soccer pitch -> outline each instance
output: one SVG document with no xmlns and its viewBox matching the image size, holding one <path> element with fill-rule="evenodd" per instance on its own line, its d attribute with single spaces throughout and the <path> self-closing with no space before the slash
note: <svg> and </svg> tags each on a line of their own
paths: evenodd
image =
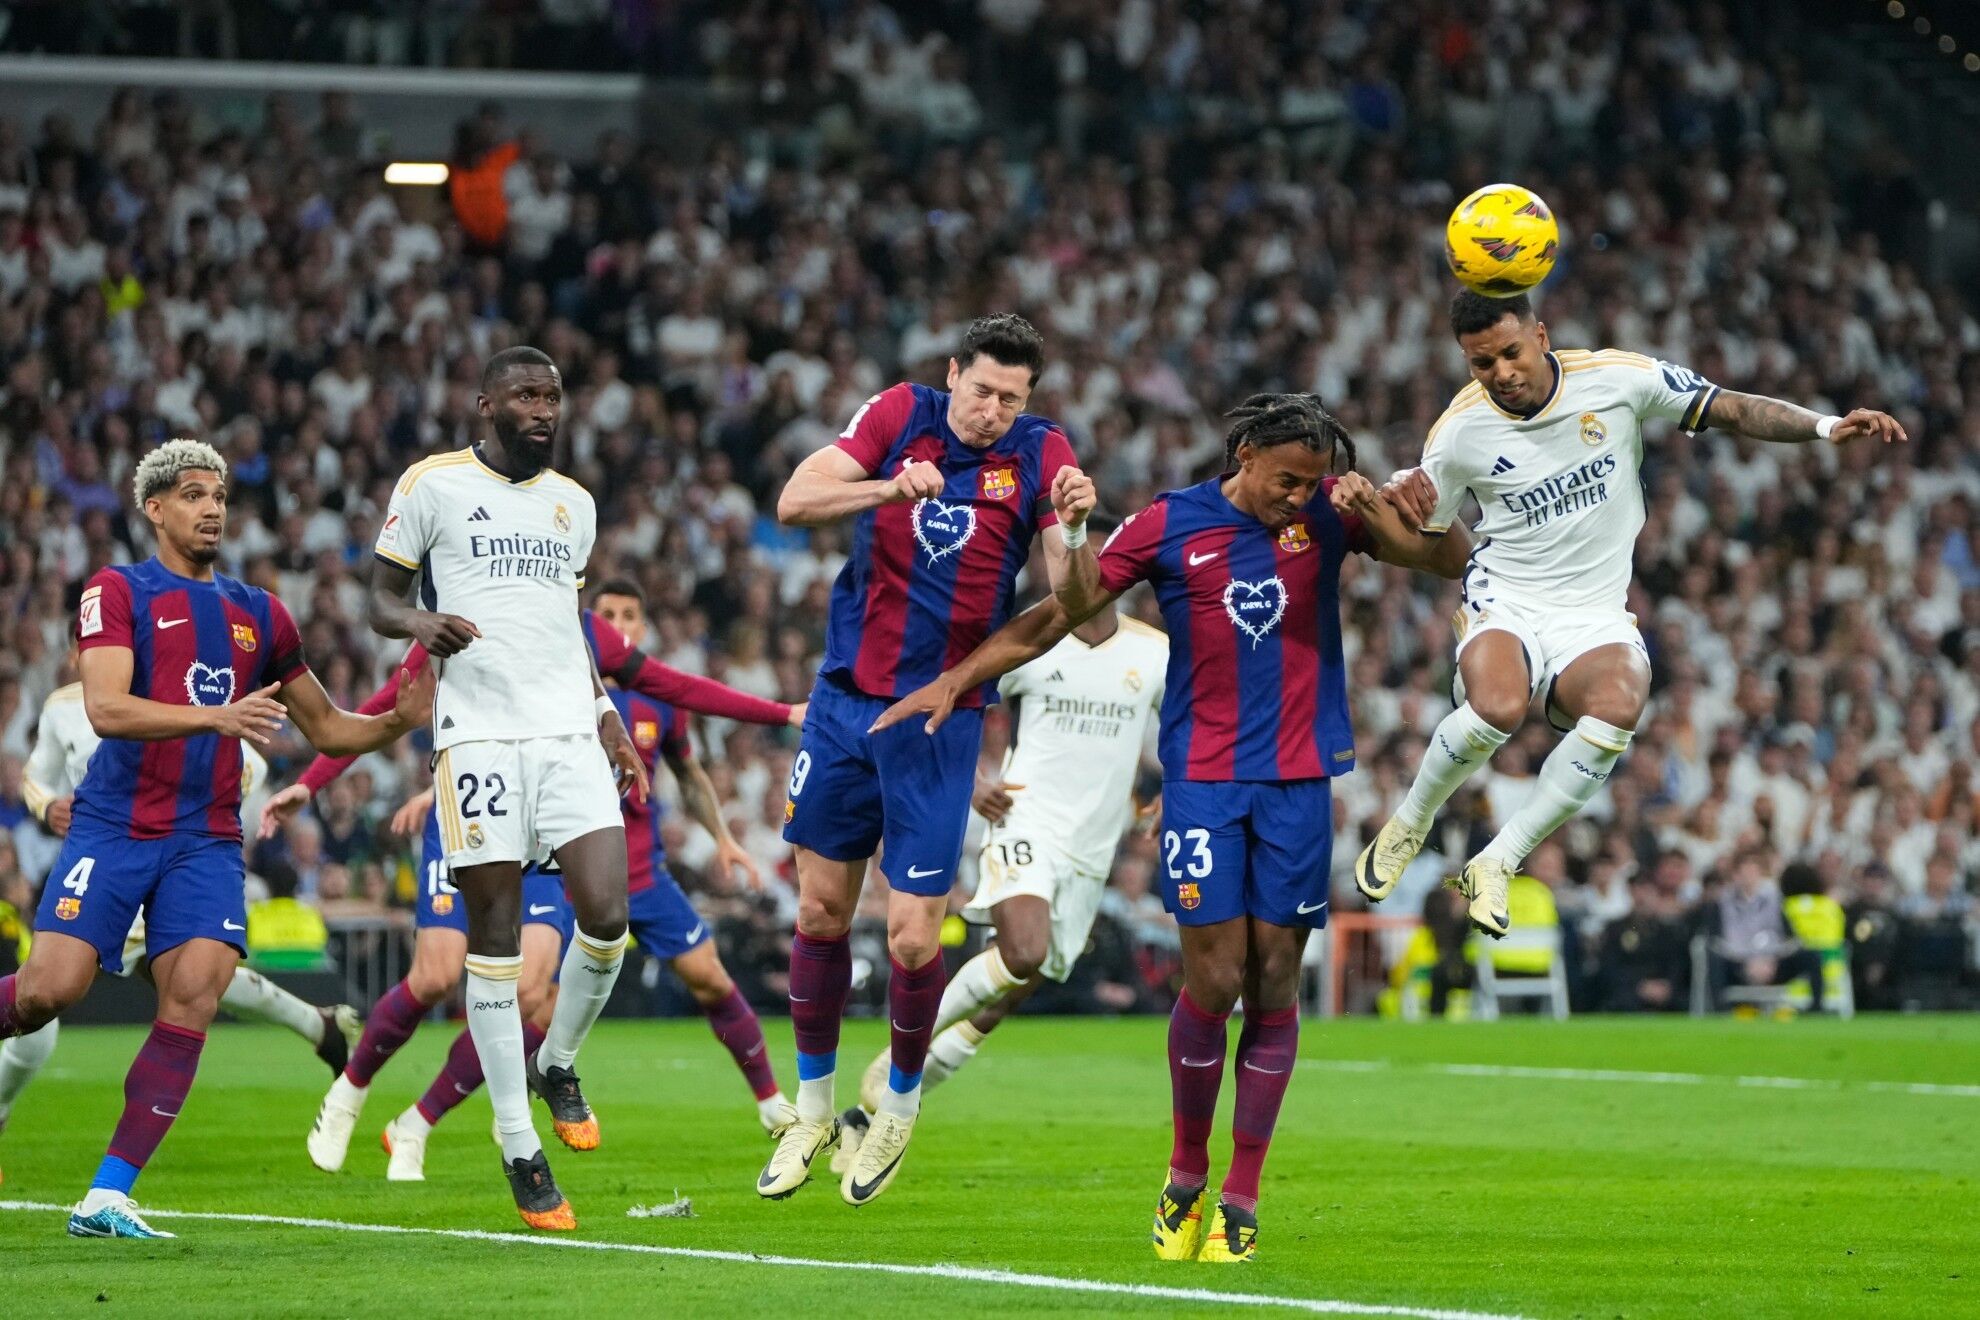
<svg viewBox="0 0 1980 1320">
<path fill-rule="evenodd" d="M 571 1238 L 528 1235 L 514 1215 L 491 1142 L 486 1100 L 470 1100 L 434 1134 L 424 1184 L 387 1184 L 376 1132 L 427 1083 L 455 1029 L 429 1024 L 377 1081 L 343 1175 L 317 1173 L 302 1146 L 328 1075 L 295 1041 L 271 1029 L 223 1026 L 214 1033 L 186 1111 L 137 1189 L 141 1206 L 179 1239 L 147 1243 L 69 1240 L 59 1210 L 25 1208 L 79 1197 L 114 1124 L 136 1029 L 73 1029 L 0 1138 L 0 1271 L 8 1315 L 807 1314 L 1327 1314 L 1567 1317 L 1980 1314 L 1980 1019 L 1940 1017 L 1761 1022 L 1619 1019 L 1460 1025 L 1310 1022 L 1263 1185 L 1261 1260 L 1242 1269 L 1156 1262 L 1147 1239 L 1169 1143 L 1165 1022 L 1016 1018 L 930 1102 L 898 1182 L 878 1203 L 854 1211 L 825 1171 L 787 1203 L 764 1203 L 750 1185 L 768 1149 L 735 1068 L 699 1021 L 602 1023 L 579 1063 L 604 1129 L 604 1147 L 584 1157 L 550 1144 L 552 1163 L 581 1221 Z M 841 1095 L 882 1039 L 878 1023 L 848 1024 Z M 695 1218 L 627 1218 L 627 1209 L 675 1198 L 692 1197 Z M 1228 1086 L 1212 1149 L 1212 1186 L 1228 1157 Z M 766 1023 L 787 1086 L 791 1043 L 782 1021 Z M 293 1223 L 175 1217 L 167 1212 L 276 1217 Z"/>
</svg>

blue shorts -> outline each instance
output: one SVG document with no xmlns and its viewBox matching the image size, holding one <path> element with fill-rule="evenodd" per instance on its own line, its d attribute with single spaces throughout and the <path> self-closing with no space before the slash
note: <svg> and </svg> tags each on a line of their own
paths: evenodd
<svg viewBox="0 0 1980 1320">
<path fill-rule="evenodd" d="M 649 887 L 629 894 L 628 913 L 629 928 L 635 941 L 648 953 L 664 961 L 670 961 L 709 941 L 711 934 L 705 920 L 697 913 L 677 882 L 665 868 L 656 868 L 653 884 Z"/>
<path fill-rule="evenodd" d="M 814 687 L 788 790 L 784 839 L 837 862 L 868 859 L 881 849 L 883 871 L 892 888 L 924 897 L 945 895 L 954 882 L 967 826 L 983 723 L 982 709 L 957 709 L 932 737 L 924 731 L 924 719 L 914 718 L 874 736 L 867 729 L 893 701 L 854 692 L 821 678 Z"/>
<path fill-rule="evenodd" d="M 175 835 L 157 839 L 135 839 L 77 816 L 44 886 L 34 926 L 38 932 L 56 932 L 82 939 L 95 948 L 104 971 L 121 973 L 126 939 L 141 909 L 146 919 L 145 944 L 147 958 L 153 959 L 195 938 L 213 939 L 245 954 L 246 908 L 244 889 L 245 867 L 241 840 L 201 835 Z"/>
<path fill-rule="evenodd" d="M 467 933 L 465 905 L 451 881 L 446 855 L 440 841 L 437 816 L 430 814 L 423 842 L 415 920 L 416 929 L 439 928 Z M 563 889 L 561 874 L 532 867 L 524 872 L 521 924 L 548 924 L 559 928 L 567 944 L 574 929 L 574 914 Z"/>
<path fill-rule="evenodd" d="M 1171 780 L 1164 782 L 1159 860 L 1164 904 L 1182 926 L 1203 926 L 1246 915 L 1284 927 L 1324 927 L 1328 909 L 1333 820 L 1330 781 L 1324 778 L 1289 782 L 1202 782 Z"/>
</svg>

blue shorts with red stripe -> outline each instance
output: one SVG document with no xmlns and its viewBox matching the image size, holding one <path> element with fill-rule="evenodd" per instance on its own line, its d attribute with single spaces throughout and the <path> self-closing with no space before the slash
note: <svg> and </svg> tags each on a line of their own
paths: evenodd
<svg viewBox="0 0 1980 1320">
<path fill-rule="evenodd" d="M 107 826 L 78 814 L 43 888 L 35 923 L 35 931 L 67 934 L 92 945 L 105 972 L 122 972 L 125 941 L 140 910 L 146 915 L 146 957 L 153 959 L 195 938 L 213 939 L 245 953 L 246 911 L 242 841 L 206 835 L 178 834 L 156 839 L 131 839 L 123 828 Z"/>
<path fill-rule="evenodd" d="M 1163 902 L 1181 926 L 1203 926 L 1245 916 L 1288 927 L 1325 927 L 1328 905 L 1333 822 L 1330 780 L 1323 778 L 1285 782 L 1207 782 L 1168 780 L 1163 787 L 1160 857 Z"/>
<path fill-rule="evenodd" d="M 945 895 L 955 880 L 967 825 L 984 713 L 980 708 L 957 709 L 933 736 L 925 732 L 923 718 L 911 719 L 876 735 L 866 730 L 893 702 L 853 691 L 821 677 L 814 687 L 789 785 L 784 839 L 835 861 L 865 860 L 882 849 L 884 875 L 893 888 L 921 896 Z"/>
<path fill-rule="evenodd" d="M 628 896 L 628 925 L 634 939 L 647 953 L 664 961 L 670 961 L 709 941 L 711 935 L 707 923 L 695 910 L 679 884 L 665 867 L 657 867 L 650 886 L 630 892 Z"/>
<path fill-rule="evenodd" d="M 452 881 L 435 814 L 429 816 L 423 840 L 419 889 L 415 913 L 416 929 L 438 928 L 467 933 L 465 904 Z M 564 891 L 561 874 L 530 867 L 522 876 L 523 893 L 522 924 L 544 924 L 558 928 L 566 945 L 575 929 L 573 912 Z"/>
</svg>

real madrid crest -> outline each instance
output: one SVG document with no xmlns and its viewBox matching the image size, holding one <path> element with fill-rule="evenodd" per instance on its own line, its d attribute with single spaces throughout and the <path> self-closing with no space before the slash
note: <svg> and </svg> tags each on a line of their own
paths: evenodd
<svg viewBox="0 0 1980 1320">
<path fill-rule="evenodd" d="M 1591 447 L 1603 444 L 1607 438 L 1606 428 L 1596 413 L 1588 412 L 1581 415 L 1579 422 L 1579 434 L 1582 441 Z"/>
<path fill-rule="evenodd" d="M 553 515 L 553 525 L 559 533 L 569 533 L 572 528 L 572 522 L 569 514 L 565 506 L 558 504 L 555 508 Z"/>
<path fill-rule="evenodd" d="M 1143 681 L 1137 669 L 1128 669 L 1123 677 L 1124 688 L 1131 693 L 1137 693 L 1143 689 Z"/>
<path fill-rule="evenodd" d="M 480 825 L 476 823 L 470 823 L 466 830 L 466 841 L 469 849 L 478 849 L 483 845 L 484 835 Z"/>
</svg>

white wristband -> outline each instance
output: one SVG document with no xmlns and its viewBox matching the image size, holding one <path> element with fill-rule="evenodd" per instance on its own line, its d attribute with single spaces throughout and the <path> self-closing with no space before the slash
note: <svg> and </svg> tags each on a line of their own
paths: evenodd
<svg viewBox="0 0 1980 1320">
<path fill-rule="evenodd" d="M 1082 522 L 1071 527 L 1061 522 L 1060 529 L 1065 547 L 1070 550 L 1076 549 L 1085 544 L 1087 537 L 1086 523 Z"/>
<path fill-rule="evenodd" d="M 1818 439 L 1826 440 L 1830 439 L 1832 432 L 1842 419 L 1838 416 L 1830 415 L 1819 419 L 1815 427 L 1815 432 Z"/>
<path fill-rule="evenodd" d="M 609 695 L 601 695 L 596 698 L 594 705 L 594 712 L 595 722 L 602 722 L 606 715 L 616 713 L 616 708 Z"/>
</svg>

